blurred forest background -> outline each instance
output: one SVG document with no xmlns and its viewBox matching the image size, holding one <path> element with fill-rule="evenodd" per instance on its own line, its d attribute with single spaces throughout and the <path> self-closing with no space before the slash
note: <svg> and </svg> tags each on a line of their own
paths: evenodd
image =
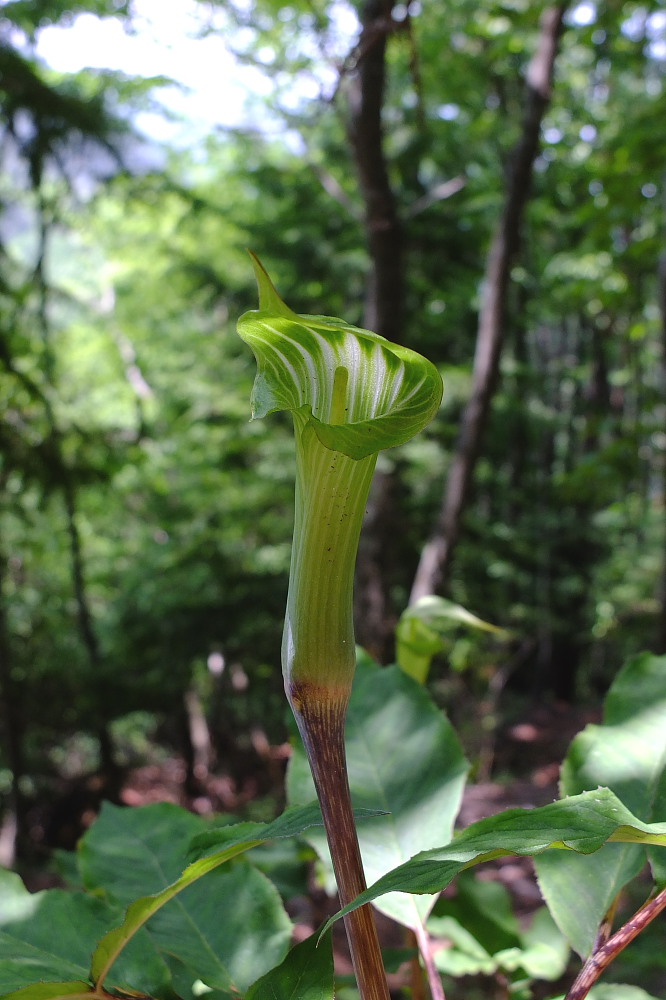
<svg viewBox="0 0 666 1000">
<path fill-rule="evenodd" d="M 433 690 L 456 722 L 466 723 L 462 706 L 480 699 L 495 725 L 511 717 L 511 701 L 595 704 L 626 656 L 641 649 L 666 652 L 666 404 L 666 6 L 663 2 L 535 3 L 530 0 L 291 0 L 229 0 L 199 4 L 201 38 L 221 31 L 239 66 L 255 66 L 266 81 L 226 125 L 224 81 L 209 80 L 220 106 L 220 124 L 187 145 L 158 143 L 137 128 L 166 82 L 106 71 L 57 72 L 36 55 L 40 31 L 88 12 L 134 28 L 131 1 L 9 0 L 0 7 L 0 448 L 0 799 L 6 860 L 15 838 L 25 857 L 68 842 L 66 812 L 79 808 L 70 796 L 116 795 L 125 767 L 175 759 L 191 802 L 215 773 L 218 807 L 236 808 L 262 794 L 278 795 L 289 718 L 281 687 L 279 648 L 290 552 L 293 476 L 292 433 L 284 415 L 248 422 L 254 360 L 234 332 L 237 316 L 257 303 L 246 247 L 260 255 L 284 299 L 297 311 L 337 315 L 414 348 L 438 364 L 446 383 L 442 411 L 424 435 L 381 457 L 360 555 L 357 591 L 359 641 L 382 663 L 392 662 L 395 621 L 412 599 L 437 592 L 512 633 L 503 643 L 462 630 L 452 633 L 432 672 Z"/>
</svg>

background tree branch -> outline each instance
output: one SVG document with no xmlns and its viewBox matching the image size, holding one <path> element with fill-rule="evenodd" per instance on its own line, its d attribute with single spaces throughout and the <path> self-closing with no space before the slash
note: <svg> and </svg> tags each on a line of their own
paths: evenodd
<svg viewBox="0 0 666 1000">
<path fill-rule="evenodd" d="M 533 166 L 538 153 L 542 120 L 550 101 L 554 65 L 567 4 L 563 3 L 547 9 L 543 14 L 538 45 L 526 74 L 526 105 L 521 135 L 513 154 L 507 179 L 504 209 L 490 248 L 483 288 L 473 369 L 471 394 L 463 412 L 460 431 L 436 526 L 422 553 L 411 592 L 410 603 L 427 594 L 442 592 L 446 589 L 454 551 L 460 534 L 461 521 L 470 489 L 497 380 L 505 330 L 505 317 L 511 267 L 520 245 L 520 234 L 525 209 L 529 199 Z"/>
</svg>

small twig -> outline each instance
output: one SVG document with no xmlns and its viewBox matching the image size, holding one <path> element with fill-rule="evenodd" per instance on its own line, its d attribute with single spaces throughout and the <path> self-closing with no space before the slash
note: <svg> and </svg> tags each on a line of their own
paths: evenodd
<svg viewBox="0 0 666 1000">
<path fill-rule="evenodd" d="M 434 961 L 430 938 L 424 924 L 419 917 L 414 928 L 415 935 L 427 977 L 432 1000 L 446 1000 L 442 982 L 439 972 Z"/>
<path fill-rule="evenodd" d="M 587 960 L 567 995 L 564 1000 L 584 1000 L 590 990 L 608 966 L 629 943 L 654 919 L 666 908 L 666 889 L 663 889 L 659 894 L 645 904 L 611 937 L 593 952 Z"/>
<path fill-rule="evenodd" d="M 438 184 L 432 189 L 412 203 L 406 213 L 407 218 L 412 218 L 442 200 L 447 199 L 465 187 L 466 183 L 466 178 L 461 175 L 446 181 L 442 182 Z"/>
<path fill-rule="evenodd" d="M 351 218 L 358 222 L 362 220 L 362 215 L 357 208 L 353 201 L 334 176 L 324 166 L 311 162 L 310 165 L 317 178 L 325 191 L 340 205 L 345 209 Z"/>
</svg>

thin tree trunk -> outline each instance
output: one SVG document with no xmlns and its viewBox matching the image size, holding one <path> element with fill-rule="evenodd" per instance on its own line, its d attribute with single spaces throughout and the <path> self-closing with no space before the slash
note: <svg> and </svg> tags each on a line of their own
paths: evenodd
<svg viewBox="0 0 666 1000">
<path fill-rule="evenodd" d="M 366 327 L 394 342 L 402 343 L 405 288 L 403 253 L 403 230 L 398 214 L 395 196 L 390 184 L 383 142 L 382 110 L 385 97 L 387 39 L 392 29 L 393 0 L 365 0 L 361 13 L 362 30 L 358 46 L 358 57 L 349 92 L 349 114 L 348 133 L 365 208 L 365 230 L 371 265 L 366 296 L 364 323 Z"/>
<path fill-rule="evenodd" d="M 462 517 L 468 497 L 497 378 L 504 335 L 504 323 L 511 268 L 520 244 L 520 233 L 525 209 L 528 202 L 534 162 L 538 152 L 542 120 L 550 99 L 554 64 L 567 3 L 563 3 L 544 10 L 537 49 L 528 68 L 526 107 L 521 137 L 514 151 L 509 171 L 503 212 L 489 251 L 478 325 L 477 342 L 473 368 L 472 391 L 463 415 L 461 429 L 435 530 L 423 550 L 411 593 L 411 603 L 425 595 L 445 590 L 447 584 L 454 552 L 459 536 Z"/>
<path fill-rule="evenodd" d="M 364 316 L 365 327 L 394 342 L 401 343 L 403 339 L 405 284 L 403 228 L 398 214 L 395 196 L 390 183 L 383 143 L 382 111 L 385 95 L 386 59 L 387 39 L 393 28 L 392 14 L 393 0 L 365 0 L 361 13 L 362 30 L 357 49 L 357 61 L 349 89 L 348 134 L 365 208 L 364 226 L 371 265 L 367 286 Z M 381 555 L 391 551 L 391 539 L 386 530 L 391 520 L 389 508 L 391 501 L 388 480 L 378 476 L 372 492 L 373 515 L 366 524 L 359 547 L 355 611 L 357 638 L 378 659 L 385 662 L 390 658 L 392 609 L 389 589 Z"/>
</svg>

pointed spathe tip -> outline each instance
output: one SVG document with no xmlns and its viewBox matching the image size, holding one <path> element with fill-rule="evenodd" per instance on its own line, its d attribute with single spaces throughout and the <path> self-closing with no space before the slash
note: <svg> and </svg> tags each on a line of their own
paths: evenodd
<svg viewBox="0 0 666 1000">
<path fill-rule="evenodd" d="M 268 273 L 258 257 L 253 251 L 248 249 L 252 262 L 257 283 L 259 296 L 259 307 L 260 311 L 270 312 L 287 317 L 297 318 L 296 314 L 283 302 L 276 290 Z"/>
</svg>

